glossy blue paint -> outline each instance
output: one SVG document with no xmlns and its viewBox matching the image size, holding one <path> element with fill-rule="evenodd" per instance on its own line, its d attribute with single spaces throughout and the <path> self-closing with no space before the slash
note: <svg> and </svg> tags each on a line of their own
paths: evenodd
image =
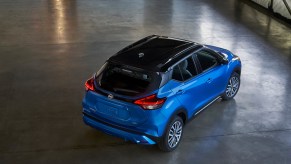
<svg viewBox="0 0 291 164">
<path fill-rule="evenodd" d="M 98 90 L 102 90 L 106 95 L 103 95 L 93 91 L 87 91 L 83 100 L 83 119 L 86 124 L 109 134 L 141 144 L 156 144 L 160 138 L 164 135 L 166 127 L 173 117 L 178 112 L 184 112 L 187 121 L 199 110 L 219 96 L 224 93 L 229 79 L 233 71 L 237 69 L 241 70 L 241 63 L 238 57 L 234 55 L 229 51 L 221 48 L 207 45 L 202 49 L 207 48 L 224 54 L 228 60 L 228 64 L 219 64 L 183 82 L 172 79 L 170 79 L 162 86 L 154 91 L 141 96 L 136 97 L 124 96 L 98 88 Z M 139 98 L 148 96 L 156 93 L 158 98 L 166 98 L 165 102 L 161 108 L 153 110 L 146 110 L 137 105 L 132 102 Z M 105 96 L 109 94 L 132 101 L 125 101 L 118 99 L 111 99 Z M 171 74 L 171 69 L 164 74 Z"/>
<path fill-rule="evenodd" d="M 124 131 L 117 128 L 114 128 L 110 126 L 108 126 L 104 124 L 97 122 L 89 117 L 85 116 L 83 116 L 83 120 L 85 123 L 86 124 L 90 126 L 100 130 L 110 135 L 113 135 L 122 138 L 126 140 L 129 140 L 139 144 L 147 144 L 152 145 L 150 144 L 155 144 L 155 141 L 154 141 L 148 137 L 144 135 L 140 135 Z"/>
</svg>

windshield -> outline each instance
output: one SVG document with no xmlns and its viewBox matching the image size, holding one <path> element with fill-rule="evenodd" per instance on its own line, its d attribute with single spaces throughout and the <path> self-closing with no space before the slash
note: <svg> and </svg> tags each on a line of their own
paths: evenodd
<svg viewBox="0 0 291 164">
<path fill-rule="evenodd" d="M 97 74 L 96 81 L 97 79 L 97 84 L 103 89 L 123 95 L 130 96 L 135 96 L 139 94 L 149 92 L 155 90 L 153 89 L 158 89 L 159 83 L 159 77 L 157 73 L 145 72 L 139 71 L 126 67 L 119 65 L 106 63 Z"/>
</svg>

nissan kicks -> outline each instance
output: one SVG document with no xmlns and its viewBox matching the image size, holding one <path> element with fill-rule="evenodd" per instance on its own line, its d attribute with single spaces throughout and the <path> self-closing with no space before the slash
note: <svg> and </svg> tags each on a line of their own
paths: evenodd
<svg viewBox="0 0 291 164">
<path fill-rule="evenodd" d="M 85 84 L 86 92 L 82 103 L 83 107 L 83 119 L 85 124 L 109 134 L 140 144 L 158 144 L 160 148 L 165 151 L 171 151 L 177 148 L 182 139 L 184 126 L 190 119 L 219 98 L 226 100 L 232 99 L 238 92 L 240 85 L 241 63 L 240 58 L 229 51 L 225 49 L 208 45 L 202 45 L 194 42 L 181 39 L 155 35 L 151 35 L 136 42 L 126 47 L 108 59 L 105 63 Z"/>
</svg>

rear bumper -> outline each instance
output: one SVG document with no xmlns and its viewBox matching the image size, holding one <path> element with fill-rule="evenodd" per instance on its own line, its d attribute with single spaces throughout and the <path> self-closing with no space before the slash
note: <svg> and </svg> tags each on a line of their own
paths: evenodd
<svg viewBox="0 0 291 164">
<path fill-rule="evenodd" d="M 143 133 L 131 130 L 125 129 L 121 127 L 115 126 L 117 125 L 112 125 L 97 119 L 85 113 L 83 113 L 83 119 L 84 123 L 96 129 L 100 130 L 105 133 L 122 138 L 126 140 L 128 140 L 138 144 L 152 145 L 158 143 L 159 139 L 158 137 L 151 136 Z"/>
</svg>

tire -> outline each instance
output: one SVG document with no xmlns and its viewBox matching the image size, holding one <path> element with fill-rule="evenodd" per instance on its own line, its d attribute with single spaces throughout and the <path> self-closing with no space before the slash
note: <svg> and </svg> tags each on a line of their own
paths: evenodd
<svg viewBox="0 0 291 164">
<path fill-rule="evenodd" d="M 183 133 L 183 129 L 184 125 L 183 121 L 179 116 L 175 116 L 173 120 L 169 123 L 167 127 L 164 135 L 158 145 L 160 149 L 166 152 L 170 152 L 176 149 L 180 143 L 182 138 Z"/>
<path fill-rule="evenodd" d="M 222 99 L 225 100 L 229 100 L 234 98 L 234 97 L 237 93 L 239 89 L 240 85 L 240 75 L 237 73 L 235 72 L 234 71 L 228 81 L 228 83 L 226 89 L 222 95 Z"/>
</svg>

